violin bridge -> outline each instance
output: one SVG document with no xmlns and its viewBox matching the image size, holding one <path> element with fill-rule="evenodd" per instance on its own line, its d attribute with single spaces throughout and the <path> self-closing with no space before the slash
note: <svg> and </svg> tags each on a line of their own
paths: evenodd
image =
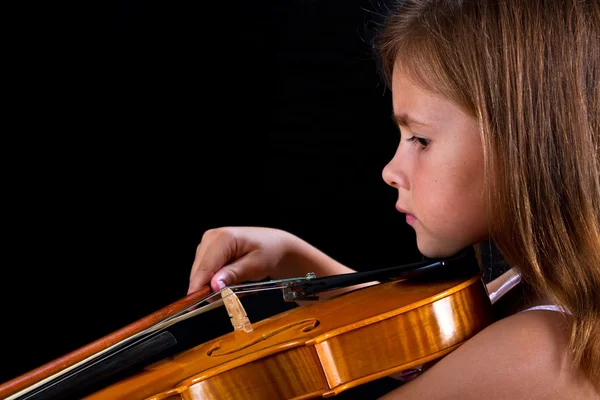
<svg viewBox="0 0 600 400">
<path fill-rule="evenodd" d="M 253 329 L 245 311 L 239 299 L 232 290 L 228 288 L 224 288 L 221 293 L 223 300 L 231 320 L 234 330 L 242 330 L 249 334 Z"/>
</svg>

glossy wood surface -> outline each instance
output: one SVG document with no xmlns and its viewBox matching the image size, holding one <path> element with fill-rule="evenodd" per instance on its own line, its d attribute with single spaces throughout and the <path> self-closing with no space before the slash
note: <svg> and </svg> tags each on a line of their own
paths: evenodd
<svg viewBox="0 0 600 400">
<path fill-rule="evenodd" d="M 206 297 L 210 292 L 210 288 L 207 286 L 202 289 L 164 307 L 157 311 L 78 349 L 0 385 L 0 398 L 5 398 L 54 375 L 126 339 L 131 336 L 148 328 L 181 311 L 200 300 Z"/>
<path fill-rule="evenodd" d="M 347 389 L 439 358 L 452 351 L 492 322 L 492 306 L 480 275 L 468 279 L 431 283 L 400 281 L 373 286 L 310 305 L 300 307 L 254 323 L 250 314 L 253 332 L 235 331 L 148 366 L 142 372 L 88 396 L 88 400 L 111 399 L 303 399 L 334 396 Z"/>
</svg>

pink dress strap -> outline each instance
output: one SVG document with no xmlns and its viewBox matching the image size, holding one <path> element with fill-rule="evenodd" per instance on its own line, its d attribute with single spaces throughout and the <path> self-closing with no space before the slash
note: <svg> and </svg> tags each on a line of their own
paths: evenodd
<svg viewBox="0 0 600 400">
<path fill-rule="evenodd" d="M 539 306 L 534 306 L 521 311 L 520 312 L 532 311 L 539 310 L 543 310 L 561 312 L 570 314 L 571 313 L 560 306 L 554 305 L 537 305 Z"/>
</svg>

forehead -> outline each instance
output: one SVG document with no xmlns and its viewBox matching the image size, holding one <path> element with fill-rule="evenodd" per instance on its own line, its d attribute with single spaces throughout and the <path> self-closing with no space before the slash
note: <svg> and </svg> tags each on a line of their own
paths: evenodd
<svg viewBox="0 0 600 400">
<path fill-rule="evenodd" d="M 441 122 L 454 117 L 458 114 L 464 114 L 459 108 L 441 94 L 435 93 L 431 90 L 417 83 L 406 73 L 401 70 L 395 68 L 392 77 L 392 98 L 394 115 L 406 115 L 416 120 L 424 121 L 428 124 L 433 124 Z"/>
<path fill-rule="evenodd" d="M 432 91 L 425 89 L 422 85 L 418 85 L 414 80 L 410 78 L 408 74 L 399 69 L 394 69 L 392 77 L 392 95 L 394 106 L 413 107 L 424 102 L 432 102 L 438 99 L 439 95 L 434 94 Z"/>
</svg>

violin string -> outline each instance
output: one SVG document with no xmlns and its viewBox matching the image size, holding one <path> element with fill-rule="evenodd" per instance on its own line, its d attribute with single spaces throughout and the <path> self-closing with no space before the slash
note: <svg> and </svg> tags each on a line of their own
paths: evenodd
<svg viewBox="0 0 600 400">
<path fill-rule="evenodd" d="M 93 355 L 79 363 L 72 366 L 72 369 L 64 370 L 63 376 L 57 376 L 44 385 L 41 389 L 24 397 L 23 400 L 27 399 L 36 394 L 60 383 L 72 376 L 82 372 L 109 358 L 117 355 L 120 353 L 149 338 L 154 334 L 158 334 L 158 332 L 176 323 L 191 317 L 198 315 L 222 305 L 223 300 L 220 299 L 211 304 L 208 304 L 197 309 L 190 311 L 186 314 L 181 314 L 177 317 L 173 316 L 158 323 L 119 342 L 100 352 Z M 198 304 L 205 300 L 201 300 Z"/>
<path fill-rule="evenodd" d="M 258 292 L 285 288 L 290 286 L 290 283 L 306 280 L 310 278 L 305 277 L 291 278 L 261 282 L 253 282 L 244 284 L 234 285 L 227 287 L 233 292 L 222 297 L 222 289 L 192 304 L 180 311 L 148 328 L 129 337 L 65 369 L 61 372 L 40 382 L 19 393 L 26 395 L 26 399 L 57 384 L 74 375 L 94 366 L 98 363 L 118 354 L 148 338 L 152 335 L 177 323 L 192 317 L 214 309 L 223 305 L 223 300 L 234 293 L 241 293 L 239 294 Z M 218 296 L 221 296 L 218 300 L 195 309 L 193 308 L 205 303 Z M 33 391 L 34 393 L 26 394 Z"/>
<path fill-rule="evenodd" d="M 184 320 L 222 306 L 224 299 L 236 293 L 247 293 L 260 292 L 270 290 L 281 289 L 285 287 L 284 283 L 294 281 L 305 279 L 306 278 L 291 278 L 274 281 L 251 283 L 228 286 L 233 292 L 224 296 L 210 304 L 205 305 L 193 310 L 190 309 L 210 300 L 212 298 L 219 296 L 223 290 L 216 292 L 194 303 L 183 310 L 159 322 L 152 326 L 125 339 L 77 364 L 70 369 L 63 372 L 64 377 L 58 376 L 43 385 L 41 389 L 35 392 L 43 391 L 65 380 L 74 375 L 94 366 L 99 363 L 126 350 L 148 338 L 154 333 L 157 334 L 158 332 Z M 26 396 L 24 399 L 30 398 L 34 393 Z M 33 386 L 32 390 L 36 390 Z"/>
</svg>

